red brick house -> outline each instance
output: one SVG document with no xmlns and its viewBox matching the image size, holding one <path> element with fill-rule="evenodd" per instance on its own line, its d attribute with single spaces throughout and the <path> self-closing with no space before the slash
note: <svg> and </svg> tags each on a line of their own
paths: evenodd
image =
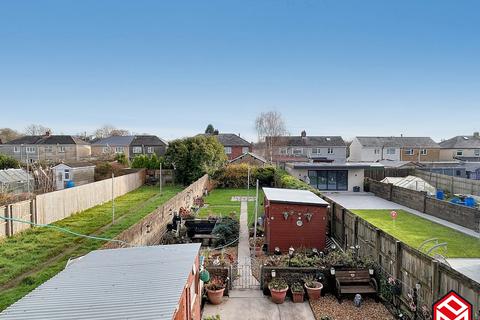
<svg viewBox="0 0 480 320">
<path fill-rule="evenodd" d="M 200 308 L 202 284 L 199 278 L 199 256 L 200 244 L 179 244 L 177 245 L 168 245 L 100 250 L 93 251 L 82 257 L 69 261 L 64 270 L 6 309 L 0 315 L 0 319 L 27 319 L 31 320 L 50 319 L 66 320 L 75 319 L 94 319 L 98 320 L 117 319 L 154 319 L 201 320 Z"/>
<path fill-rule="evenodd" d="M 264 206 L 265 212 L 264 229 L 265 227 L 265 240 L 268 252 L 273 253 L 277 247 L 282 253 L 288 252 L 289 248 L 315 248 L 322 251 L 326 245 L 327 217 L 327 211 L 328 203 L 310 191 L 304 190 L 269 188 L 263 188 L 265 196 Z"/>
<path fill-rule="evenodd" d="M 230 133 L 219 133 L 214 135 L 220 143 L 224 146 L 225 152 L 228 158 L 228 160 L 232 160 L 237 158 L 245 153 L 252 152 L 252 147 L 251 143 L 246 140 L 242 138 L 238 135 Z"/>
</svg>

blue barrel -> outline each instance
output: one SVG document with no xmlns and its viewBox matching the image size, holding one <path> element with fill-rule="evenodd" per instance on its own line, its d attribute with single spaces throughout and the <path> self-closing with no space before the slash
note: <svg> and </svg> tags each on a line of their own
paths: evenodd
<svg viewBox="0 0 480 320">
<path fill-rule="evenodd" d="M 475 207 L 475 199 L 472 197 L 467 197 L 464 202 L 465 206 L 471 207 Z"/>
<path fill-rule="evenodd" d="M 74 181 L 69 180 L 69 181 L 66 182 L 66 188 L 71 188 L 75 186 L 75 185 Z"/>
<path fill-rule="evenodd" d="M 444 200 L 445 198 L 445 194 L 443 190 L 439 189 L 438 189 L 436 193 L 436 198 L 439 200 Z"/>
</svg>

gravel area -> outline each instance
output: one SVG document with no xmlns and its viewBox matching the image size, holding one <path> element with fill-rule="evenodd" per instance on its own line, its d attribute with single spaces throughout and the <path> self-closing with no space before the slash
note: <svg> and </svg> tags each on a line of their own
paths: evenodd
<svg viewBox="0 0 480 320">
<path fill-rule="evenodd" d="M 355 307 L 353 303 L 353 299 L 343 299 L 343 303 L 339 304 L 335 296 L 328 294 L 318 300 L 310 301 L 311 308 L 315 316 L 316 320 L 322 320 L 322 317 L 328 316 L 330 320 L 393 320 L 395 319 L 382 303 L 376 303 L 374 299 L 366 298 L 363 302 L 360 308 Z"/>
</svg>

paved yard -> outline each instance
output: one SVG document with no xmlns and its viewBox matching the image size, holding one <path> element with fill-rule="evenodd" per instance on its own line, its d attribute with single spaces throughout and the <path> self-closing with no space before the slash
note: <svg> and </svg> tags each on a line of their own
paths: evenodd
<svg viewBox="0 0 480 320">
<path fill-rule="evenodd" d="M 460 259 L 449 259 L 447 260 L 452 267 L 453 268 L 469 277 L 474 280 L 480 283 L 480 259 L 464 259 L 458 258 Z"/>
</svg>

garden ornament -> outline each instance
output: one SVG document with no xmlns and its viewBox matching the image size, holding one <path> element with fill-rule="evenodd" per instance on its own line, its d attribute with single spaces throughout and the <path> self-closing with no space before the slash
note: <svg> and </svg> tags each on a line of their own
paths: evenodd
<svg viewBox="0 0 480 320">
<path fill-rule="evenodd" d="M 362 300 L 362 296 L 360 294 L 356 294 L 354 298 L 354 305 L 359 308 L 361 307 Z"/>
</svg>

